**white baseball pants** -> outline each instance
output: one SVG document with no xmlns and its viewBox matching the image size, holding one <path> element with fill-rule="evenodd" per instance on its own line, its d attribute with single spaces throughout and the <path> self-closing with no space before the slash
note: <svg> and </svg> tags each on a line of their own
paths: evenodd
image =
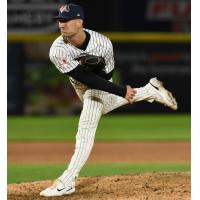
<svg viewBox="0 0 200 200">
<path fill-rule="evenodd" d="M 83 108 L 80 117 L 76 139 L 76 143 L 75 150 L 68 167 L 59 178 L 65 185 L 69 185 L 77 177 L 81 169 L 87 160 L 89 156 L 93 146 L 95 137 L 95 133 L 101 116 L 108 113 L 113 110 L 121 106 L 128 104 L 128 102 L 126 99 L 119 96 L 102 91 L 93 89 L 89 89 L 82 84 L 70 78 L 70 80 L 76 92 L 80 99 L 83 103 Z M 147 92 L 147 86 L 139 88 L 134 88 L 137 92 L 134 97 L 133 102 L 145 100 L 149 100 L 150 96 L 148 92 Z"/>
</svg>

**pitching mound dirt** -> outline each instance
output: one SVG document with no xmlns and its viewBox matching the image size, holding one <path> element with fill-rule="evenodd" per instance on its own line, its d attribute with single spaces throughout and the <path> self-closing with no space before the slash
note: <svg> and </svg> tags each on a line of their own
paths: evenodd
<svg viewBox="0 0 200 200">
<path fill-rule="evenodd" d="M 76 191 L 74 194 L 67 196 L 49 198 L 41 197 L 39 196 L 39 192 L 45 188 L 52 184 L 52 181 L 43 181 L 37 182 L 16 184 L 12 184 L 8 185 L 8 200 L 43 200 L 45 199 L 62 200 L 66 199 L 71 200 L 81 200 L 85 199 L 90 200 L 100 200 L 98 199 L 107 200 L 169 200 L 190 200 L 191 189 L 190 174 L 188 171 L 187 173 L 148 173 L 140 174 L 124 175 L 120 175 L 105 177 L 88 177 L 78 178 L 76 185 Z"/>
</svg>

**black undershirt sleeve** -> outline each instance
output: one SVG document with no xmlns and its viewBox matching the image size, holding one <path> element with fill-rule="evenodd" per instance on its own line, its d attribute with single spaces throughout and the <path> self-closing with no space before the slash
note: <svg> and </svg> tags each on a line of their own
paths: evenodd
<svg viewBox="0 0 200 200">
<path fill-rule="evenodd" d="M 92 89 L 96 89 L 111 93 L 122 97 L 125 97 L 126 93 L 127 90 L 125 86 L 119 86 L 107 80 L 106 80 L 92 72 L 88 71 L 85 70 L 78 66 L 76 68 L 66 74 L 71 77 L 89 87 Z"/>
</svg>

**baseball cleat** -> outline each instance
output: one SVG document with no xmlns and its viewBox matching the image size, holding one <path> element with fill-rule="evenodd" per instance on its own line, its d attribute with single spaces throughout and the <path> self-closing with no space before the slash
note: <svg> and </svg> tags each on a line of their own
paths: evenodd
<svg viewBox="0 0 200 200">
<path fill-rule="evenodd" d="M 151 92 L 152 97 L 154 98 L 148 101 L 153 102 L 155 99 L 155 101 L 165 105 L 166 106 L 167 106 L 174 110 L 177 110 L 178 106 L 177 105 L 176 99 L 173 97 L 172 93 L 168 91 L 168 90 L 164 88 L 163 83 L 160 81 L 155 77 L 156 78 L 151 78 L 149 82 L 149 86 L 150 85 L 152 86 L 150 90 Z"/>
<path fill-rule="evenodd" d="M 73 183 L 73 184 L 69 186 L 65 186 L 59 179 L 57 179 L 52 186 L 51 186 L 40 192 L 40 196 L 48 197 L 59 196 L 67 195 L 71 194 L 75 192 L 75 183 Z"/>
</svg>

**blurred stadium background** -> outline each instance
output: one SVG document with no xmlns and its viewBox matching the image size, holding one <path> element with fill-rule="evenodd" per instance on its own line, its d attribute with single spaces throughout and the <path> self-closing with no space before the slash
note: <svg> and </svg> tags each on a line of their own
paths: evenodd
<svg viewBox="0 0 200 200">
<path fill-rule="evenodd" d="M 110 141 L 116 140 L 120 141 L 151 140 L 160 141 L 190 141 L 191 82 L 191 32 L 191 2 L 187 0 L 146 0 L 134 1 L 122 0 L 96 1 L 90 0 L 78 1 L 74 0 L 69 2 L 81 5 L 85 12 L 85 28 L 101 32 L 109 37 L 113 41 L 116 65 L 114 81 L 119 84 L 129 84 L 135 87 L 144 85 L 150 78 L 155 76 L 164 81 L 166 87 L 170 89 L 176 97 L 180 108 L 175 112 L 158 104 L 151 104 L 143 102 L 126 106 L 114 111 L 107 125 L 106 118 L 99 127 L 102 134 L 97 136 L 97 140 Z M 48 140 L 61 141 L 65 140 L 70 141 L 74 139 L 78 118 L 82 105 L 71 86 L 67 77 L 59 72 L 50 61 L 48 55 L 50 46 L 59 33 L 56 22 L 51 18 L 57 14 L 58 6 L 65 1 L 49 0 L 7 0 L 8 14 L 8 89 L 8 144 L 14 141 L 30 141 L 34 142 Z M 20 171 L 15 171 L 15 167 L 9 164 L 10 179 L 14 182 L 19 179 L 12 177 L 20 175 Z M 122 121 L 119 116 L 123 114 L 130 114 Z M 137 125 L 137 129 L 131 128 L 133 122 Z M 108 128 L 113 130 L 113 134 L 108 134 Z M 187 168 L 182 167 L 183 171 L 189 169 L 187 161 Z M 116 123 L 121 126 L 116 128 Z M 113 115 L 117 113 L 117 119 Z M 77 115 L 73 119 L 72 115 Z M 18 166 L 18 170 L 23 169 Z M 45 173 L 45 168 L 41 173 Z"/>
</svg>

